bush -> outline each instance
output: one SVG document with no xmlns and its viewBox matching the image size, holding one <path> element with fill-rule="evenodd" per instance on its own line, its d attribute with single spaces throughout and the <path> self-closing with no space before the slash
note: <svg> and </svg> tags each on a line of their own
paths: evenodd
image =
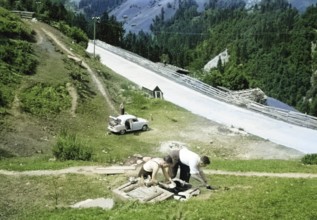
<svg viewBox="0 0 317 220">
<path fill-rule="evenodd" d="M 65 131 L 64 131 L 59 135 L 57 143 L 52 149 L 53 153 L 57 160 L 65 161 L 66 160 L 80 160 L 87 161 L 91 160 L 92 156 L 92 150 L 81 141 L 78 139 L 76 135 L 69 134 Z"/>
<path fill-rule="evenodd" d="M 5 107 L 5 108 L 9 107 L 10 103 L 12 102 L 14 97 L 13 93 L 10 89 L 10 88 L 6 86 L 1 83 L 0 84 L 0 107 Z"/>
<path fill-rule="evenodd" d="M 54 87 L 47 85 L 42 84 L 38 84 L 30 88 L 25 89 L 20 95 L 20 99 L 22 103 L 22 108 L 23 110 L 32 114 L 44 117 L 48 117 L 57 114 L 66 109 L 70 107 L 71 103 L 71 98 L 68 93 L 67 88 L 63 85 L 59 85 Z"/>
<path fill-rule="evenodd" d="M 31 28 L 27 25 L 17 16 L 12 13 L 12 12 L 0 7 L 0 20 L 1 38 L 4 39 L 17 39 L 29 41 L 34 42 L 35 38 L 34 37 L 34 33 Z"/>
<path fill-rule="evenodd" d="M 2 47 L 0 49 L 0 57 L 1 69 L 2 71 L 7 69 L 11 72 L 14 72 L 18 74 L 25 75 L 31 75 L 35 74 L 37 65 L 39 61 L 37 59 L 34 54 L 34 51 L 31 44 L 25 41 L 19 40 L 0 40 L 0 43 Z M 2 73 L 3 76 L 5 74 L 8 75 L 8 73 Z"/>
<path fill-rule="evenodd" d="M 79 44 L 85 48 L 88 46 L 88 42 L 89 38 L 88 37 L 84 31 L 77 27 L 72 27 L 67 24 L 67 23 L 62 21 L 62 22 L 55 23 L 54 26 L 67 36 L 73 39 L 74 40 Z"/>
<path fill-rule="evenodd" d="M 0 147 L 0 160 L 6 158 L 11 158 L 15 156 L 15 155 L 8 151 L 4 149 L 1 149 Z"/>
<path fill-rule="evenodd" d="M 312 165 L 317 164 L 317 154 L 308 154 L 304 156 L 301 161 L 305 164 L 307 164 Z"/>
</svg>

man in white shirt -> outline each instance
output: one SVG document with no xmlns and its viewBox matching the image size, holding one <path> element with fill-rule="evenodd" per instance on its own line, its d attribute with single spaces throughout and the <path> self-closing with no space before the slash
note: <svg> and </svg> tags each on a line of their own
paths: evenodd
<svg viewBox="0 0 317 220">
<path fill-rule="evenodd" d="M 200 182 L 208 189 L 214 189 L 214 188 L 210 186 L 207 182 L 205 175 L 201 168 L 211 163 L 207 156 L 203 156 L 201 157 L 197 154 L 184 147 L 185 148 L 183 148 L 179 150 L 175 150 L 171 151 L 169 155 L 171 156 L 173 160 L 173 164 L 171 165 L 169 170 L 169 174 L 171 178 L 175 178 L 178 168 L 180 168 L 180 172 L 179 177 L 182 181 L 189 182 L 190 177 L 192 177 Z"/>
</svg>

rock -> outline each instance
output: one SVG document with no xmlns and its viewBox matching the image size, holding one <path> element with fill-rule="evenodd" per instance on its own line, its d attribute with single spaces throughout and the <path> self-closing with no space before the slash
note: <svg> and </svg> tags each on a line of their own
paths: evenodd
<svg viewBox="0 0 317 220">
<path fill-rule="evenodd" d="M 114 200 L 112 199 L 106 198 L 108 199 L 102 198 L 98 198 L 96 199 L 88 199 L 77 203 L 71 206 L 73 208 L 88 208 L 99 207 L 103 209 L 112 209 L 114 206 Z"/>
</svg>

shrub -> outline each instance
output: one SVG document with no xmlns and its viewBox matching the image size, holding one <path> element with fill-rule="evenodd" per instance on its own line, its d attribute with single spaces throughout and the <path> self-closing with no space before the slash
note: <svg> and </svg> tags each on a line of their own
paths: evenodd
<svg viewBox="0 0 317 220">
<path fill-rule="evenodd" d="M 1 23 L 0 21 L 1 37 L 3 39 L 8 39 L 6 38 L 13 39 L 18 39 L 23 40 L 30 41 L 34 42 L 35 38 L 34 37 L 34 33 L 31 28 L 27 25 L 17 16 L 12 13 L 12 12 L 0 7 L 0 17 Z"/>
<path fill-rule="evenodd" d="M 15 156 L 15 155 L 8 151 L 4 149 L 1 149 L 0 147 L 0 160 L 6 158 L 11 158 Z"/>
<path fill-rule="evenodd" d="M 317 154 L 306 154 L 301 160 L 304 164 L 308 164 L 310 165 L 317 164 Z"/>
<path fill-rule="evenodd" d="M 55 23 L 54 26 L 67 36 L 71 38 L 76 41 L 76 42 L 85 48 L 87 47 L 88 43 L 88 37 L 84 31 L 77 27 L 73 27 L 69 26 L 66 22 L 60 21 L 62 22 Z"/>
<path fill-rule="evenodd" d="M 69 135 L 66 131 L 62 131 L 62 132 L 59 136 L 56 145 L 52 148 L 53 154 L 57 160 L 65 161 L 66 160 L 80 160 L 87 161 L 91 160 L 92 156 L 92 150 L 80 140 L 78 139 L 76 135 L 70 134 Z"/>
<path fill-rule="evenodd" d="M 9 105 L 13 100 L 14 97 L 12 92 L 9 87 L 6 86 L 1 83 L 0 84 L 0 107 L 9 107 Z"/>
<path fill-rule="evenodd" d="M 48 85 L 39 84 L 29 88 L 25 89 L 20 96 L 21 101 L 23 110 L 32 114 L 35 115 L 46 117 L 60 113 L 61 111 L 70 107 L 71 103 L 71 99 L 65 86 L 61 85 L 53 87 Z"/>
<path fill-rule="evenodd" d="M 0 55 L 1 69 L 2 71 L 6 69 L 10 70 L 10 72 L 15 72 L 18 74 L 31 75 L 35 74 L 37 65 L 38 65 L 38 61 L 34 55 L 34 51 L 31 44 L 25 41 L 19 40 L 0 40 L 0 44 L 3 46 L 0 49 Z M 2 73 L 2 75 L 6 74 L 7 75 L 9 73 Z"/>
</svg>

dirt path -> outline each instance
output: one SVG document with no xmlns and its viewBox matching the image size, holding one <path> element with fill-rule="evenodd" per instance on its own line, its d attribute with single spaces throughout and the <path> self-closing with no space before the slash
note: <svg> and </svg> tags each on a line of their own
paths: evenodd
<svg viewBox="0 0 317 220">
<path fill-rule="evenodd" d="M 68 83 L 66 84 L 67 88 L 67 89 L 69 93 L 72 98 L 71 109 L 71 115 L 74 117 L 76 117 L 76 113 L 77 103 L 78 97 L 77 92 L 75 87 L 70 84 L 72 83 Z"/>
<path fill-rule="evenodd" d="M 92 78 L 93 81 L 99 91 L 105 99 L 109 107 L 111 108 L 112 112 L 117 112 L 117 111 L 111 101 L 102 83 L 98 78 L 94 72 L 86 62 L 82 61 L 82 66 L 87 69 L 88 72 Z M 83 59 L 74 54 L 70 49 L 66 48 L 66 46 L 60 41 L 57 38 L 54 34 L 42 27 L 41 30 L 49 37 L 63 50 L 69 55 L 70 55 L 79 59 L 83 60 Z M 72 112 L 75 112 L 74 108 L 73 110 L 72 108 Z"/>
<path fill-rule="evenodd" d="M 57 175 L 72 174 L 93 175 L 97 175 L 120 174 L 125 174 L 131 176 L 133 176 L 137 174 L 135 167 L 131 166 L 114 166 L 110 167 L 90 166 L 81 166 L 79 167 L 71 167 L 59 170 L 43 170 L 21 171 L 23 172 L 14 171 L 0 170 L 0 175 L 17 176 L 38 176 Z M 256 172 L 235 172 L 231 171 L 211 170 L 203 170 L 208 175 L 226 175 L 233 176 L 256 177 L 262 177 L 285 178 L 317 178 L 317 174 L 303 173 L 278 173 Z"/>
</svg>

